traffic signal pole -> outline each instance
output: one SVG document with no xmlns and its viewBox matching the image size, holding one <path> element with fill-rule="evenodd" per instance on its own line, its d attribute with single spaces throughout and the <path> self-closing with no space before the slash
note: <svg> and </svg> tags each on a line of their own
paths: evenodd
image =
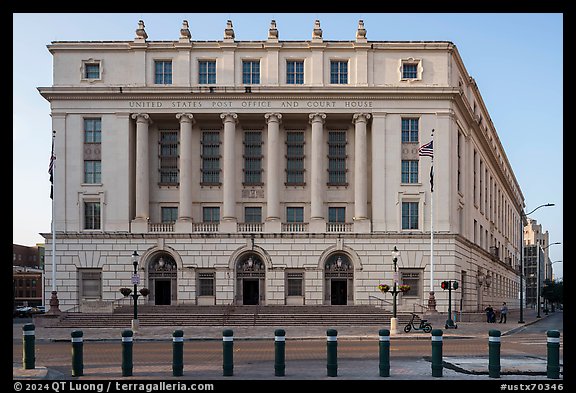
<svg viewBox="0 0 576 393">
<path fill-rule="evenodd" d="M 448 281 L 443 281 L 441 285 L 442 289 L 448 289 L 449 294 L 448 311 L 448 318 L 446 321 L 445 326 L 446 330 L 452 328 L 456 330 L 457 326 L 452 319 L 452 313 L 451 304 L 452 306 L 451 293 L 452 289 L 456 290 L 458 287 L 458 283 L 455 281 L 450 280 Z"/>
</svg>

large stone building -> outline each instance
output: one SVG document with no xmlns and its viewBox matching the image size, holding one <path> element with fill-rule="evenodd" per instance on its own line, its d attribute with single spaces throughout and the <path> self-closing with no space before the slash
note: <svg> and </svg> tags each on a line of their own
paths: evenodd
<svg viewBox="0 0 576 393">
<path fill-rule="evenodd" d="M 456 46 L 450 42 L 368 41 L 362 20 L 352 41 L 325 41 L 319 21 L 312 28 L 310 41 L 281 41 L 274 20 L 265 41 L 237 41 L 230 20 L 220 41 L 193 41 L 185 20 L 175 41 L 149 41 L 142 20 L 132 41 L 90 42 L 58 41 L 47 46 L 54 59 L 53 86 L 38 88 L 50 105 L 55 141 L 54 204 L 56 236 L 56 286 L 62 311 L 89 300 L 112 301 L 121 297 L 118 288 L 131 285 L 133 251 L 138 251 L 140 283 L 151 290 L 147 301 L 153 304 L 258 304 L 263 305 L 366 304 L 393 299 L 378 290 L 378 284 L 398 282 L 410 285 L 410 290 L 398 296 L 399 310 L 427 310 L 430 290 L 434 290 L 437 311 L 448 309 L 448 293 L 439 288 L 443 280 L 457 280 L 461 287 L 452 294 L 458 310 L 473 311 L 505 301 L 513 308 L 519 305 L 520 214 L 524 205 L 522 194 L 474 79 L 468 74 Z M 419 155 L 419 147 L 431 141 L 433 129 L 433 194 L 430 185 L 431 157 Z M 47 264 L 46 298 L 51 297 L 51 264 Z M 395 276 L 391 252 L 396 246 L 400 253 Z M 52 257 L 51 233 L 45 233 L 48 260 Z M 431 227 L 433 231 L 433 257 L 431 261 Z"/>
</svg>

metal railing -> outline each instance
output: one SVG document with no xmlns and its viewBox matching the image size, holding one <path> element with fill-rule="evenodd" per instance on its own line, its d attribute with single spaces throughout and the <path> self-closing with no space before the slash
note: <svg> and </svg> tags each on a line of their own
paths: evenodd
<svg viewBox="0 0 576 393">
<path fill-rule="evenodd" d="M 379 303 L 378 307 L 383 308 L 385 308 L 384 305 L 385 304 L 392 306 L 393 306 L 393 303 L 392 302 L 376 296 L 370 295 L 369 296 L 369 305 L 373 305 L 373 301 Z"/>
</svg>

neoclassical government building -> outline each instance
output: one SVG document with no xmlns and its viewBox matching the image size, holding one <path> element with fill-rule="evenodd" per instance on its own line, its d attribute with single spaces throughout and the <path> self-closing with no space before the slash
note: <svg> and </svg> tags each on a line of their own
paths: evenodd
<svg viewBox="0 0 576 393">
<path fill-rule="evenodd" d="M 150 289 L 149 304 L 342 305 L 377 304 L 381 298 L 391 303 L 393 296 L 379 292 L 378 284 L 407 284 L 410 290 L 398 296 L 399 310 L 422 312 L 427 310 L 430 291 L 434 291 L 437 311 L 448 310 L 448 292 L 439 288 L 443 280 L 456 280 L 461 285 L 452 294 L 454 310 L 474 311 L 506 301 L 512 309 L 519 307 L 520 220 L 525 200 L 474 79 L 468 74 L 455 44 L 443 41 L 370 41 L 361 20 L 352 41 L 325 40 L 319 21 L 310 27 L 310 40 L 283 41 L 273 20 L 265 40 L 237 41 L 229 20 L 219 41 L 194 41 L 187 22 L 174 28 L 175 41 L 150 41 L 141 20 L 131 41 L 56 41 L 47 46 L 53 57 L 53 85 L 37 89 L 50 104 L 55 146 L 54 205 L 56 285 L 61 311 L 94 301 L 111 302 L 121 298 L 120 287 L 132 287 L 133 264 L 131 255 L 137 251 L 139 285 Z M 52 234 L 46 231 L 46 303 L 52 288 Z M 433 157 L 419 154 L 419 147 L 433 140 Z M 392 252 L 395 246 L 399 252 L 395 274 Z M 433 162 L 433 193 L 430 182 Z"/>
</svg>

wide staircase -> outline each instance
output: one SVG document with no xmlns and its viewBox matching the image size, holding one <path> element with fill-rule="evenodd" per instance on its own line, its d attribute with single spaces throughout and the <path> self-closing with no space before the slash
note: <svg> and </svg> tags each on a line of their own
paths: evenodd
<svg viewBox="0 0 576 393">
<path fill-rule="evenodd" d="M 366 305 L 344 306 L 333 305 L 293 306 L 275 305 L 261 306 L 226 305 L 204 306 L 187 305 L 165 306 L 143 305 L 138 307 L 138 317 L 140 326 L 144 327 L 149 326 L 274 326 L 278 327 L 293 326 L 334 326 L 338 325 L 355 326 L 389 326 L 392 312 L 378 307 Z M 84 313 L 75 312 L 66 314 L 59 323 L 57 327 L 75 328 L 84 327 L 102 327 L 122 328 L 129 327 L 133 316 L 133 306 L 118 306 L 112 314 Z M 397 312 L 398 326 L 402 327 L 409 322 L 412 316 L 409 312 Z"/>
</svg>

